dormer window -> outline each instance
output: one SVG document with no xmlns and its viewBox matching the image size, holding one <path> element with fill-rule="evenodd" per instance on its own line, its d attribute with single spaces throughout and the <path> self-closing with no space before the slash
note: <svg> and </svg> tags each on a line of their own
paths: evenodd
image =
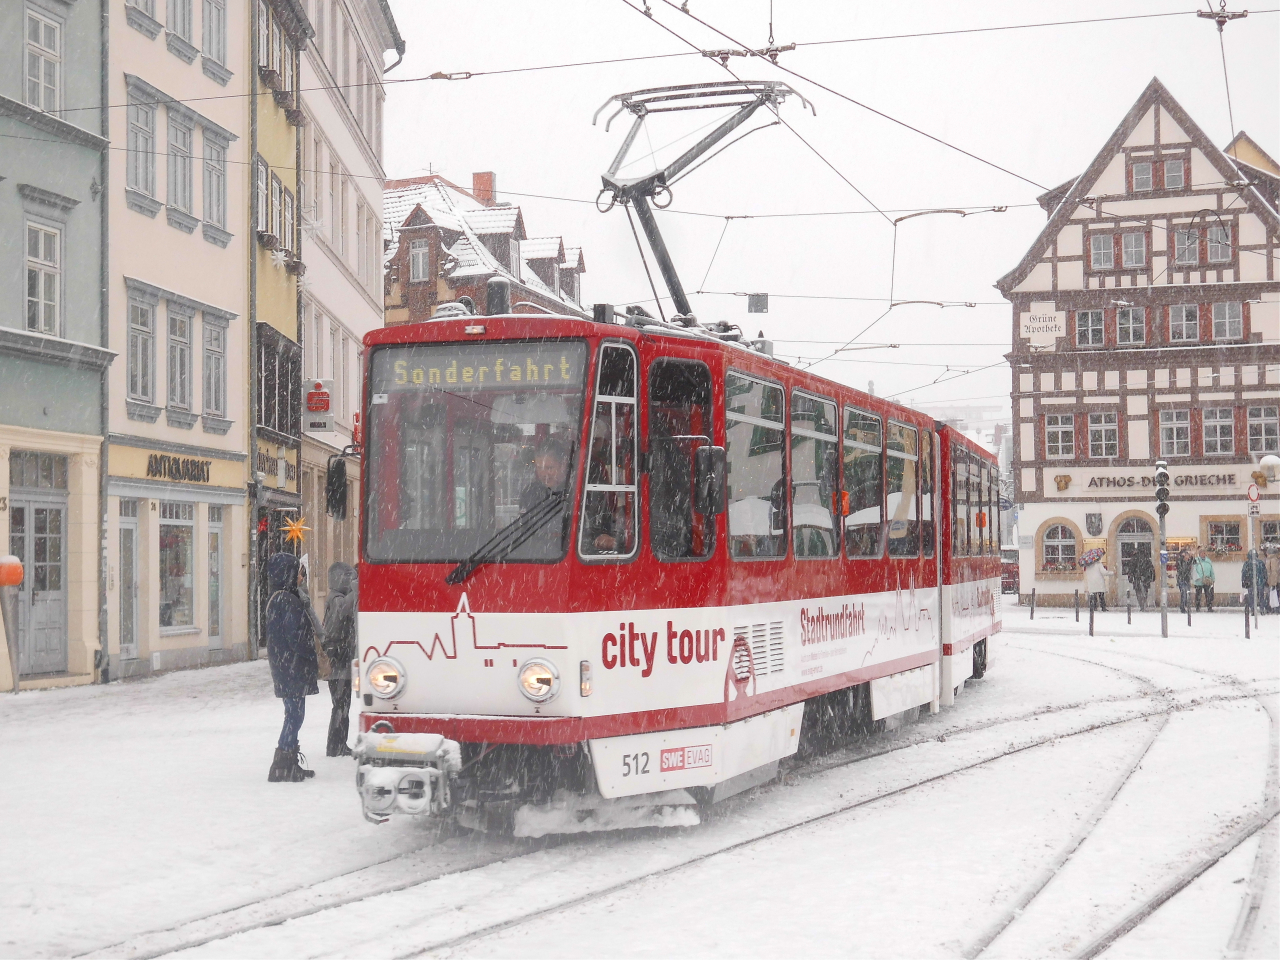
<svg viewBox="0 0 1280 960">
<path fill-rule="evenodd" d="M 424 239 L 410 241 L 410 282 L 422 282 L 430 279 L 429 251 L 429 240 Z"/>
<path fill-rule="evenodd" d="M 1132 171 L 1132 177 L 1133 189 L 1135 192 L 1144 191 L 1151 191 L 1153 188 L 1152 175 L 1153 166 L 1151 162 L 1141 162 L 1133 164 Z"/>
<path fill-rule="evenodd" d="M 1179 190 L 1184 188 L 1184 161 L 1179 159 L 1164 161 L 1164 186 L 1166 190 Z"/>
</svg>

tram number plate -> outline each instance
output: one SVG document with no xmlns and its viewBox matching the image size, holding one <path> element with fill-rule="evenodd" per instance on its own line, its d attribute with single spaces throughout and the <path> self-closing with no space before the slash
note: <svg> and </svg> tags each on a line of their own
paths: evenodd
<svg viewBox="0 0 1280 960">
<path fill-rule="evenodd" d="M 660 758 L 662 772 L 708 767 L 712 766 L 712 749 L 711 744 L 662 750 Z"/>
<path fill-rule="evenodd" d="M 650 761 L 650 755 L 647 751 L 639 753 L 623 755 L 623 776 L 642 775 L 649 773 Z"/>
</svg>

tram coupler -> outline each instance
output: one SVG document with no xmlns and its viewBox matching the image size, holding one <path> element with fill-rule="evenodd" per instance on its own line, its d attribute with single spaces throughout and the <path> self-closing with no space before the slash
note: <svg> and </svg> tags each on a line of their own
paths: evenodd
<svg viewBox="0 0 1280 960">
<path fill-rule="evenodd" d="M 364 732 L 358 735 L 353 752 L 357 765 L 356 783 L 365 819 L 376 824 L 386 823 L 393 814 L 444 816 L 452 811 L 452 783 L 461 769 L 461 749 L 459 744 L 438 734 L 420 733 L 405 734 Z"/>
</svg>

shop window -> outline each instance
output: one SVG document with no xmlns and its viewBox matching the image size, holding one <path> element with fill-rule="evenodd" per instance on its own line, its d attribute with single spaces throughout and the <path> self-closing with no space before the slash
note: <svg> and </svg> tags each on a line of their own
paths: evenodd
<svg viewBox="0 0 1280 960">
<path fill-rule="evenodd" d="M 1272 520 L 1265 520 L 1260 523 L 1259 531 L 1261 544 L 1274 546 L 1276 548 L 1280 548 L 1280 521 Z"/>
<path fill-rule="evenodd" d="M 650 367 L 648 393 L 650 462 L 650 503 L 649 526 L 651 549 L 660 560 L 669 561 L 702 559 L 711 555 L 715 540 L 715 518 L 694 513 L 693 492 L 695 451 L 705 438 L 714 438 L 712 418 L 712 386 L 709 369 L 698 361 L 658 360 Z"/>
<path fill-rule="evenodd" d="M 1076 566 L 1077 552 L 1077 545 L 1074 532 L 1066 525 L 1058 524 L 1050 527 L 1045 533 L 1042 540 L 1043 560 L 1041 569 L 1045 572 L 1073 572 Z"/>
<path fill-rule="evenodd" d="M 208 636 L 211 640 L 222 636 L 222 600 L 224 547 L 223 538 L 223 507 L 210 505 L 208 509 L 208 610 Z"/>
<path fill-rule="evenodd" d="M 890 421 L 886 445 L 887 459 L 887 484 L 886 511 L 888 522 L 888 554 L 892 557 L 913 557 L 919 555 L 919 525 L 917 507 L 918 470 L 917 435 L 915 428 Z"/>
<path fill-rule="evenodd" d="M 159 548 L 159 600 L 160 627 L 165 628 L 190 627 L 194 625 L 193 554 L 194 526 L 194 504 L 166 501 L 160 503 Z"/>
<path fill-rule="evenodd" d="M 1170 330 L 1169 337 L 1170 341 L 1185 341 L 1194 342 L 1199 340 L 1199 325 L 1198 306 L 1191 304 L 1181 304 L 1170 307 Z"/>
<path fill-rule="evenodd" d="M 1091 458 L 1114 458 L 1119 456 L 1119 446 L 1118 413 L 1089 413 L 1089 445 Z"/>
<path fill-rule="evenodd" d="M 796 556 L 800 558 L 839 557 L 838 518 L 842 516 L 839 487 L 838 422 L 835 402 L 794 392 L 791 415 L 791 486 L 793 543 Z"/>
<path fill-rule="evenodd" d="M 1227 302 L 1225 303 L 1214 303 L 1212 308 L 1213 316 L 1213 335 L 1215 340 L 1237 340 L 1243 338 L 1242 313 L 1242 304 L 1238 302 Z"/>
<path fill-rule="evenodd" d="M 1160 418 L 1161 456 L 1188 456 L 1190 452 L 1190 414 L 1188 410 L 1161 410 Z"/>
<path fill-rule="evenodd" d="M 1068 414 L 1047 414 L 1045 418 L 1046 444 L 1046 455 L 1050 458 L 1073 458 L 1075 454 L 1074 415 Z"/>
<path fill-rule="evenodd" d="M 881 556 L 881 537 L 883 510 L 883 475 L 882 464 L 883 432 L 881 418 L 846 407 L 843 444 L 843 485 L 849 499 L 848 511 L 844 523 L 844 540 L 846 556 L 853 558 Z"/>
<path fill-rule="evenodd" d="M 1233 434 L 1234 424 L 1234 410 L 1230 407 L 1205 409 L 1203 413 L 1203 434 L 1204 454 L 1230 454 L 1234 452 Z"/>
<path fill-rule="evenodd" d="M 635 354 L 626 346 L 604 345 L 601 350 L 580 529 L 579 554 L 588 558 L 627 558 L 635 554 L 637 542 L 636 366 Z"/>
<path fill-rule="evenodd" d="M 781 387 L 731 372 L 726 377 L 726 449 L 729 494 L 728 519 L 731 556 L 741 559 L 783 557 L 787 551 L 788 530 L 784 448 L 784 394 Z"/>
<path fill-rule="evenodd" d="M 1076 340 L 1077 346 L 1101 346 L 1104 341 L 1104 329 L 1103 312 L 1099 310 L 1085 310 L 1076 312 Z"/>
<path fill-rule="evenodd" d="M 1247 423 L 1249 452 L 1261 454 L 1280 452 L 1280 406 L 1270 405 L 1260 405 L 1247 407 Z"/>
<path fill-rule="evenodd" d="M 1241 523 L 1237 521 L 1208 521 L 1207 526 L 1207 546 L 1209 551 L 1215 553 L 1233 553 L 1242 551 Z"/>
<path fill-rule="evenodd" d="M 1145 310 L 1141 308 L 1121 308 L 1117 315 L 1117 337 L 1118 343 L 1124 345 L 1141 344 L 1145 342 Z"/>
</svg>

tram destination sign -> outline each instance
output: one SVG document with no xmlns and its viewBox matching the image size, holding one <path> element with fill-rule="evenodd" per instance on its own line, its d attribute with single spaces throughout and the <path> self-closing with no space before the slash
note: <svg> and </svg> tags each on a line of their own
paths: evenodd
<svg viewBox="0 0 1280 960">
<path fill-rule="evenodd" d="M 580 387 L 583 381 L 586 344 L 579 341 L 545 341 L 540 342 L 488 343 L 467 342 L 384 348 L 375 353 L 372 364 L 372 393 L 376 404 L 378 395 L 423 390 L 437 390 L 458 393 Z"/>
<path fill-rule="evenodd" d="M 1097 468 L 1085 470 L 1065 466 L 1057 469 L 1047 465 L 1043 474 L 1045 495 L 1053 499 L 1108 498 L 1131 496 L 1142 498 L 1153 496 L 1156 485 L 1153 471 L 1130 468 Z M 1174 496 L 1188 498 L 1243 494 L 1250 480 L 1248 473 L 1241 469 L 1203 465 L 1170 468 L 1170 487 Z"/>
</svg>

